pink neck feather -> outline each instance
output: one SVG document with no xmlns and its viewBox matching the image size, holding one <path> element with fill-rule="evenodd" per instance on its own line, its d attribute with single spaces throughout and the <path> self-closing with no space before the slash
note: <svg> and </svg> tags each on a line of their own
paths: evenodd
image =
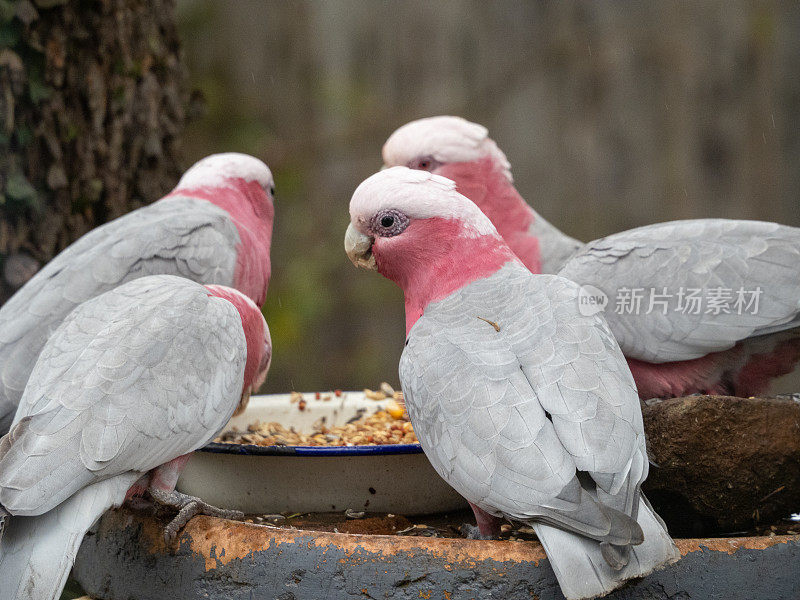
<svg viewBox="0 0 800 600">
<path fill-rule="evenodd" d="M 236 227 L 240 237 L 240 242 L 237 248 L 237 258 L 234 276 L 234 286 L 244 293 L 260 306 L 265 302 L 271 272 L 270 251 L 274 210 L 271 200 L 258 182 L 239 179 L 227 179 L 225 187 L 178 188 L 168 195 L 184 195 L 204 199 L 224 210 L 229 214 Z"/>
<path fill-rule="evenodd" d="M 442 299 L 471 282 L 491 275 L 507 263 L 518 260 L 501 238 L 491 235 L 471 236 L 460 221 L 436 217 L 414 221 L 400 236 L 386 238 L 376 238 L 372 250 L 380 273 L 400 286 L 404 290 L 407 334 L 429 303 Z"/>
<path fill-rule="evenodd" d="M 209 291 L 209 296 L 222 298 L 232 303 L 240 315 L 247 346 L 247 358 L 243 381 L 243 391 L 256 383 L 262 368 L 267 365 L 271 356 L 271 348 L 267 347 L 265 343 L 266 338 L 265 334 L 263 317 L 256 307 L 251 304 L 236 291 L 224 286 L 211 285 L 206 286 Z"/>
<path fill-rule="evenodd" d="M 538 239 L 528 232 L 535 219 L 535 214 L 507 178 L 501 165 L 495 163 L 490 156 L 472 162 L 452 163 L 444 165 L 434 172 L 456 182 L 458 192 L 473 201 L 492 222 L 502 237 L 529 270 L 534 273 L 541 273 L 541 258 Z"/>
</svg>

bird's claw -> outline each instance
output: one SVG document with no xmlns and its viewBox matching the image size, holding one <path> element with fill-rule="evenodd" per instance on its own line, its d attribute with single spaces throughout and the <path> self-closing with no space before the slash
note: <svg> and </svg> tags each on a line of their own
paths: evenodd
<svg viewBox="0 0 800 600">
<path fill-rule="evenodd" d="M 482 534 L 478 526 L 473 525 L 465 523 L 460 527 L 460 531 L 467 539 L 484 540 L 489 540 L 496 539 L 496 536 L 489 534 Z"/>
<path fill-rule="evenodd" d="M 177 514 L 164 529 L 164 539 L 167 546 L 174 542 L 182 528 L 196 515 L 204 515 L 227 519 L 241 519 L 245 515 L 241 511 L 218 508 L 207 503 L 199 498 L 191 496 L 175 491 L 168 491 L 154 488 L 149 490 L 151 496 L 158 504 L 179 510 Z"/>
</svg>

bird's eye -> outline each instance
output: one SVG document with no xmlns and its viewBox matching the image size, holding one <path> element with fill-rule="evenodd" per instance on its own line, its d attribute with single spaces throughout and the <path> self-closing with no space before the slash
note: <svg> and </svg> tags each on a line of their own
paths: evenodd
<svg viewBox="0 0 800 600">
<path fill-rule="evenodd" d="M 275 188 L 273 184 L 269 189 L 270 195 L 274 197 L 275 193 Z"/>
<path fill-rule="evenodd" d="M 399 210 L 395 209 L 389 209 L 382 211 L 373 217 L 371 224 L 371 229 L 375 235 L 382 237 L 390 237 L 398 235 L 404 231 L 409 223 L 409 218 Z"/>
<path fill-rule="evenodd" d="M 430 156 L 423 156 L 425 157 L 420 157 L 413 160 L 408 163 L 407 166 L 412 169 L 428 171 L 433 171 L 442 165 L 442 164 Z"/>
</svg>

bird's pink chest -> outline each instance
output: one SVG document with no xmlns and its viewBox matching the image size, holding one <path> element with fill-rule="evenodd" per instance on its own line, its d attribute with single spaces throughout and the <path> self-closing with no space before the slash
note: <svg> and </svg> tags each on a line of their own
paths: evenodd
<svg viewBox="0 0 800 600">
<path fill-rule="evenodd" d="M 240 243 L 237 249 L 237 255 L 234 276 L 234 286 L 256 302 L 259 306 L 263 304 L 266 298 L 271 271 L 271 266 L 269 257 L 270 251 L 270 244 L 252 233 L 250 229 L 241 226 L 235 222 L 240 236 Z"/>
<path fill-rule="evenodd" d="M 239 243 L 236 248 L 236 261 L 233 280 L 233 285 L 259 305 L 264 305 L 271 273 L 270 252 L 274 207 L 259 184 L 253 181 L 231 180 L 228 187 L 177 190 L 172 193 L 188 195 L 206 200 L 224 210 L 229 216 L 239 235 Z"/>
</svg>

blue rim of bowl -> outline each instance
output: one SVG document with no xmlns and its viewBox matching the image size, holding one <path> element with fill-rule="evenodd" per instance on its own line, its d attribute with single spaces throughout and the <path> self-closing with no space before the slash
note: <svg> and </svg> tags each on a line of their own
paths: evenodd
<svg viewBox="0 0 800 600">
<path fill-rule="evenodd" d="M 263 446 L 255 445 L 212 442 L 197 451 L 210 453 L 261 456 L 348 456 L 387 455 L 416 454 L 424 452 L 419 444 L 396 444 L 349 446 Z"/>
</svg>

